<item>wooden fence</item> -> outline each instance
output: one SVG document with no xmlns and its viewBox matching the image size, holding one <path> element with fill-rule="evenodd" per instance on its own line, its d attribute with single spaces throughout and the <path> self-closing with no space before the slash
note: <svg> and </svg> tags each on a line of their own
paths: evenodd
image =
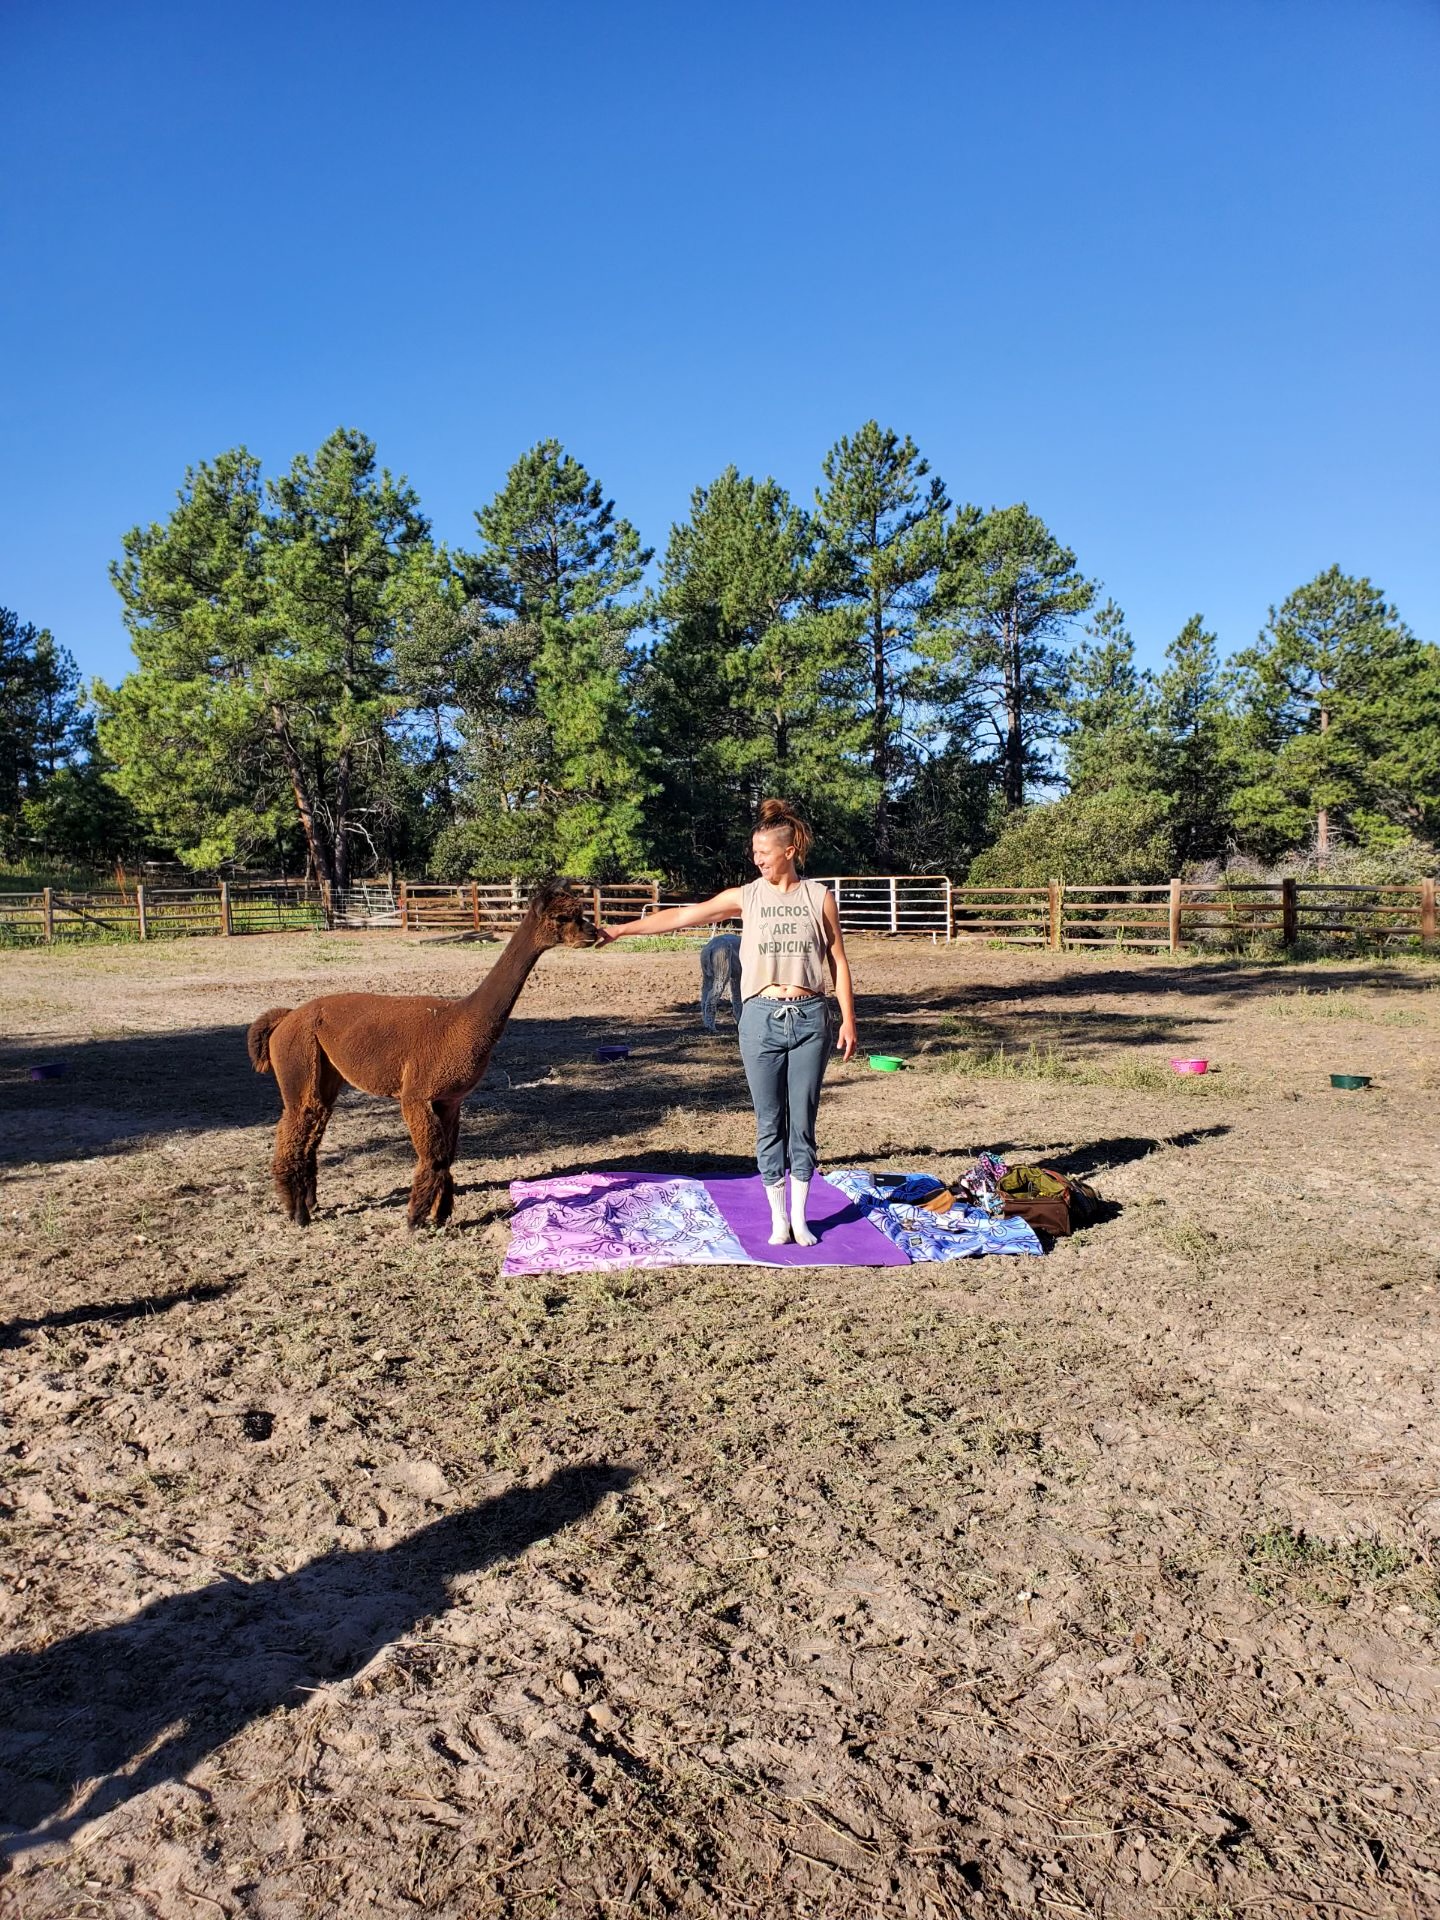
<svg viewBox="0 0 1440 1920">
<path fill-rule="evenodd" d="M 396 924 L 408 931 L 503 933 L 514 929 L 525 911 L 529 888 L 518 880 L 499 884 L 468 882 L 448 885 L 400 882 L 395 889 Z M 576 890 L 588 899 L 593 917 L 600 921 L 612 922 L 640 917 L 660 904 L 662 895 L 656 883 L 640 882 L 604 886 L 576 885 Z"/>
<path fill-rule="evenodd" d="M 1066 949 L 1100 948 L 1178 952 L 1187 947 L 1236 947 L 1259 939 L 1287 949 L 1307 940 L 1434 946 L 1437 935 L 1436 882 L 1367 886 L 1320 882 L 1186 882 L 1131 886 L 1059 883 L 1010 888 L 958 885 L 941 875 L 826 876 L 846 933 Z M 333 928 L 505 936 L 517 925 L 529 897 L 525 882 L 372 883 L 332 897 L 303 882 L 222 882 L 212 886 L 0 893 L 0 943 L 53 943 L 85 938 L 149 939 Z M 636 919 L 682 900 L 651 881 L 599 886 L 575 883 L 600 922 Z"/>
<path fill-rule="evenodd" d="M 328 925 L 326 904 L 319 890 L 302 882 L 219 883 L 208 887 L 155 888 L 140 884 L 132 888 L 81 892 L 50 888 L 29 892 L 0 892 L 0 942 L 64 942 L 84 938 L 156 939 L 190 935 L 225 935 L 310 929 Z"/>
<path fill-rule="evenodd" d="M 1176 952 L 1186 947 L 1233 947 L 1259 939 L 1287 948 L 1317 936 L 1376 944 L 1396 942 L 1433 946 L 1436 940 L 1436 884 L 1428 879 L 1406 886 L 1355 886 L 1316 882 L 1187 882 L 1175 878 L 1166 883 L 1130 886 L 1050 882 L 1047 886 L 1009 889 L 953 888 L 953 938 L 1045 946 L 1055 950 L 1094 947 Z"/>
</svg>

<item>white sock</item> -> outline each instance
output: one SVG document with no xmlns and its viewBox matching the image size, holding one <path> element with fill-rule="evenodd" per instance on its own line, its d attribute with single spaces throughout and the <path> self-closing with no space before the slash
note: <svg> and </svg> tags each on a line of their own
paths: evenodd
<svg viewBox="0 0 1440 1920">
<path fill-rule="evenodd" d="M 802 1180 L 792 1174 L 790 1182 L 791 1229 L 795 1243 L 802 1246 L 811 1246 L 817 1244 L 817 1237 L 810 1229 L 805 1218 L 810 1179 Z"/>
<path fill-rule="evenodd" d="M 770 1203 L 772 1215 L 772 1232 L 769 1239 L 771 1245 L 786 1244 L 790 1239 L 790 1225 L 786 1212 L 786 1195 L 783 1177 L 777 1185 L 766 1185 L 765 1190 Z"/>
</svg>

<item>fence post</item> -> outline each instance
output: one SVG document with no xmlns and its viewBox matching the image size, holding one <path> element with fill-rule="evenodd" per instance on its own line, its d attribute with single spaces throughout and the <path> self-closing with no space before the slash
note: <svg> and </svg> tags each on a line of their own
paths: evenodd
<svg viewBox="0 0 1440 1920">
<path fill-rule="evenodd" d="M 1061 950 L 1062 943 L 1063 884 L 1053 878 L 1048 884 L 1049 921 L 1048 945 L 1052 950 Z"/>
<path fill-rule="evenodd" d="M 401 880 L 396 891 L 396 897 L 400 931 L 408 931 L 408 912 L 406 882 Z"/>
<path fill-rule="evenodd" d="M 1182 909 L 1181 880 L 1177 877 L 1172 877 L 1169 883 L 1169 950 L 1172 955 L 1178 953 L 1181 944 L 1182 930 Z"/>
<path fill-rule="evenodd" d="M 220 933 L 224 936 L 230 936 L 233 930 L 229 883 L 221 879 L 219 883 L 219 899 Z"/>
<path fill-rule="evenodd" d="M 43 937 L 46 944 L 54 943 L 54 923 L 53 890 L 48 886 L 43 889 L 42 911 L 43 919 Z"/>
<path fill-rule="evenodd" d="M 1428 877 L 1421 880 L 1420 921 L 1420 938 L 1423 947 L 1434 946 L 1437 936 L 1436 882 L 1434 878 Z"/>
<path fill-rule="evenodd" d="M 1284 877 L 1281 884 L 1282 928 L 1282 944 L 1287 947 L 1294 946 L 1298 938 L 1297 885 L 1294 877 Z"/>
<path fill-rule="evenodd" d="M 143 883 L 137 883 L 135 891 L 137 911 L 137 922 L 138 938 L 144 942 L 148 936 L 147 913 L 145 887 Z"/>
<path fill-rule="evenodd" d="M 889 895 L 890 931 L 892 935 L 898 933 L 897 908 L 897 877 L 892 875 L 889 880 Z"/>
<path fill-rule="evenodd" d="M 954 895 L 953 882 L 946 876 L 945 887 L 946 936 L 947 946 L 952 943 L 954 936 Z"/>
<path fill-rule="evenodd" d="M 480 919 L 478 881 L 473 880 L 470 884 L 472 917 L 472 928 L 477 934 L 480 929 Z"/>
</svg>

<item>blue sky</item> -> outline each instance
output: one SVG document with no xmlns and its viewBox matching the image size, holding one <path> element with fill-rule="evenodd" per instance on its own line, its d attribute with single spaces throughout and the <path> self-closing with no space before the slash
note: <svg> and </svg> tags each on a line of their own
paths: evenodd
<svg viewBox="0 0 1440 1920">
<path fill-rule="evenodd" d="M 1440 640 L 1440 392 L 1434 339 L 1440 300 L 1440 7 L 1427 0 L 1189 0 L 767 4 L 409 4 L 16 4 L 0 5 L 4 305 L 0 312 L 0 601 L 55 632 L 88 671 L 117 678 L 130 658 L 107 568 L 127 526 L 167 514 L 187 465 L 243 441 L 273 473 L 340 423 L 362 427 L 416 487 L 440 537 L 461 545 L 516 454 L 546 434 L 562 439 L 657 547 L 697 485 L 732 461 L 810 498 L 826 447 L 871 415 L 913 436 L 958 501 L 1028 501 L 1124 608 L 1147 661 L 1197 609 L 1231 650 L 1252 640 L 1269 604 L 1331 562 L 1372 576 L 1422 635 Z"/>
</svg>

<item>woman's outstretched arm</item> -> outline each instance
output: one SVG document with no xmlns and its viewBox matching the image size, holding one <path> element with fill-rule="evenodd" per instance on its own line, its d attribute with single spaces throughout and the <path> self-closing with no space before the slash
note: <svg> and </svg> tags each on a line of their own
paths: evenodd
<svg viewBox="0 0 1440 1920">
<path fill-rule="evenodd" d="M 844 1059 L 848 1062 L 855 1054 L 858 1044 L 853 982 L 834 896 L 827 891 L 823 909 L 823 917 L 829 940 L 829 959 L 841 1016 L 838 1043 Z"/>
<path fill-rule="evenodd" d="M 732 887 L 704 902 L 669 908 L 612 926 L 600 929 L 607 943 L 638 935 L 661 935 L 724 919 L 739 918 L 742 912 L 741 888 Z"/>
</svg>

